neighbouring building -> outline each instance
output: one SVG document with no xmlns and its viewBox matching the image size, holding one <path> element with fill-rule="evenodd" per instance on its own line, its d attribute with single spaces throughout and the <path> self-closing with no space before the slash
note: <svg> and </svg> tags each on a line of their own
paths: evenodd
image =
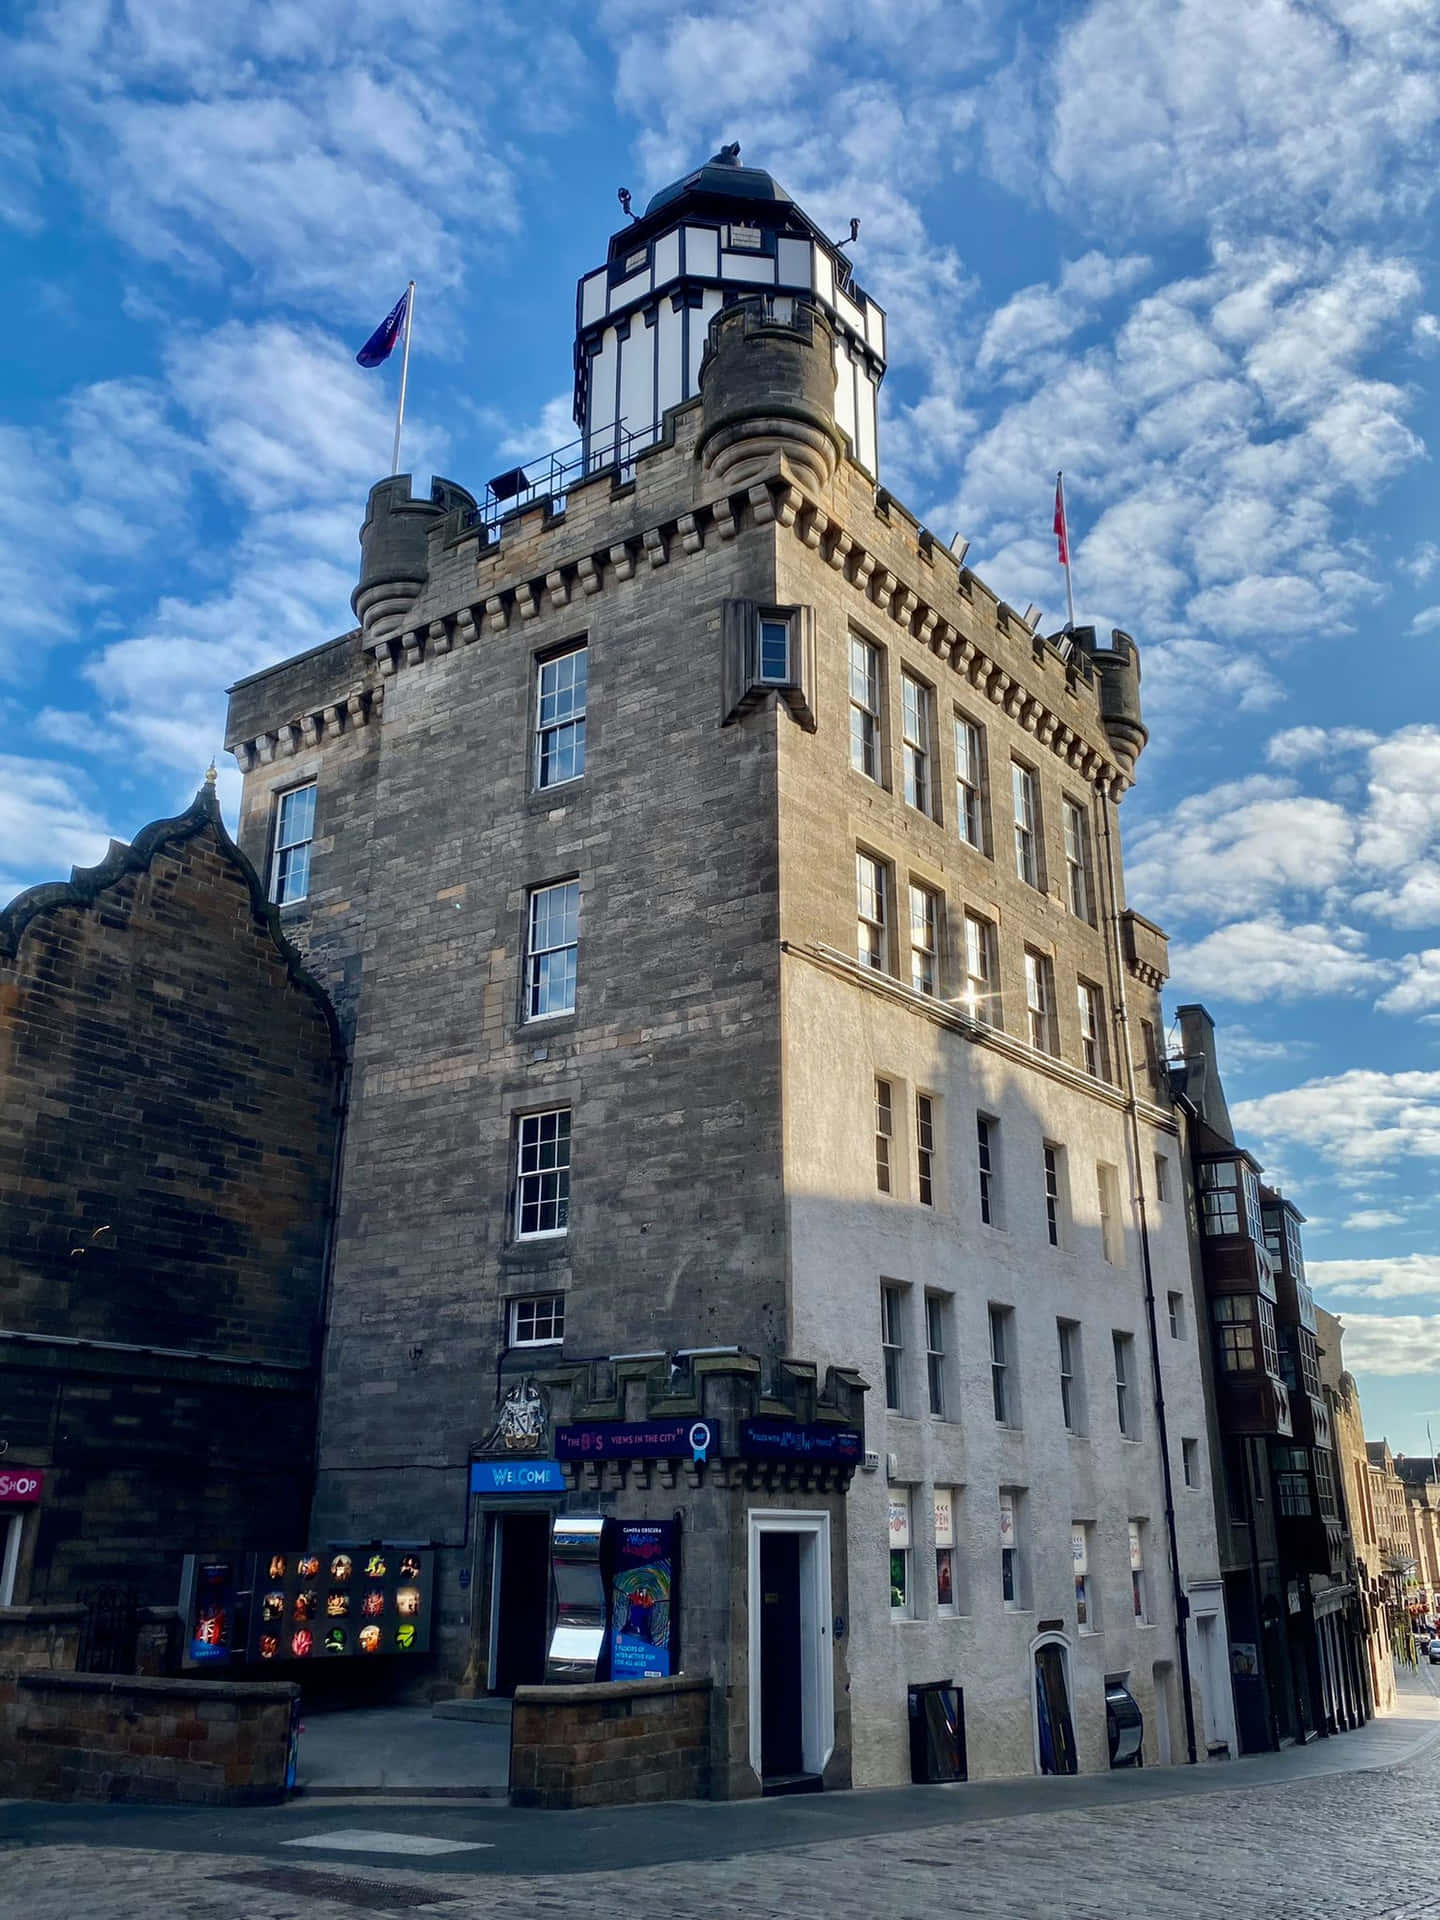
<svg viewBox="0 0 1440 1920">
<path fill-rule="evenodd" d="M 1358 1386 L 1343 1362 L 1343 1321 L 1316 1305 L 1316 1334 L 1321 1378 L 1330 1412 L 1338 1485 L 1358 1605 L 1358 1622 L 1364 1644 L 1366 1677 L 1375 1711 L 1387 1712 L 1394 1706 L 1395 1684 L 1392 1644 L 1395 1618 L 1393 1585 L 1383 1570 L 1384 1547 L 1372 1469 L 1368 1458 Z"/>
<path fill-rule="evenodd" d="M 575 447 L 472 494 L 445 480 L 417 499 L 403 474 L 371 489 L 351 631 L 232 688 L 228 740 L 245 775 L 239 842 L 264 872 L 282 924 L 334 998 L 353 1056 L 319 1442 L 315 1537 L 434 1542 L 442 1601 L 427 1686 L 503 1691 L 544 1674 L 549 1529 L 557 1512 L 681 1524 L 680 1657 L 714 1679 L 712 1790 L 750 1794 L 779 1778 L 874 1785 L 908 1779 L 914 1687 L 957 1683 L 971 1776 L 1107 1766 L 1106 1691 L 1139 1702 L 1150 1762 L 1234 1749 L 1226 1608 L 1217 1555 L 1201 1353 L 1211 1324 L 1190 1261 L 1180 1127 L 1157 1046 L 1165 936 L 1125 905 L 1116 814 L 1144 744 L 1138 648 L 1124 633 L 1041 636 L 878 483 L 875 423 L 886 323 L 845 257 L 769 177 L 727 151 L 653 199 L 579 283 Z M 531 1448 L 522 1489 L 496 1463 L 497 1435 Z"/>
<path fill-rule="evenodd" d="M 1421 1565 L 1417 1552 L 1411 1518 L 1408 1485 L 1400 1470 L 1401 1457 L 1393 1455 L 1386 1439 L 1365 1442 L 1372 1494 L 1380 1531 L 1383 1575 L 1391 1596 L 1394 1625 L 1397 1634 L 1406 1631 L 1411 1620 L 1420 1618 L 1424 1611 Z"/>
<path fill-rule="evenodd" d="M 281 933 L 255 872 L 225 831 L 209 781 L 186 814 L 148 826 L 129 847 L 115 842 L 100 865 L 22 893 L 0 915 L 0 1603 L 65 1603 L 109 1587 L 141 1604 L 174 1605 L 184 1552 L 214 1542 L 257 1545 L 274 1535 L 303 1535 L 311 1478 L 327 1223 L 342 1077 L 339 1031 L 326 999 Z"/>
<path fill-rule="evenodd" d="M 1394 1459 L 1394 1469 L 1405 1490 L 1411 1553 L 1415 1563 L 1411 1581 L 1412 1606 L 1419 1617 L 1433 1620 L 1436 1607 L 1440 1607 L 1440 1481 L 1433 1456 L 1399 1456 Z"/>
<path fill-rule="evenodd" d="M 1366 1653 L 1367 1619 L 1341 1504 L 1331 1406 L 1322 1381 L 1316 1306 L 1305 1279 L 1300 1212 L 1281 1192 L 1264 1185 L 1262 1165 L 1236 1141 L 1219 1073 L 1213 1021 L 1202 1006 L 1178 1009 L 1182 1061 L 1173 1073 L 1186 1130 L 1197 1212 L 1196 1254 L 1202 1277 L 1212 1383 L 1212 1455 L 1217 1463 L 1214 1494 L 1231 1638 L 1230 1662 L 1241 1751 L 1250 1752 L 1359 1726 L 1374 1710 Z"/>
</svg>

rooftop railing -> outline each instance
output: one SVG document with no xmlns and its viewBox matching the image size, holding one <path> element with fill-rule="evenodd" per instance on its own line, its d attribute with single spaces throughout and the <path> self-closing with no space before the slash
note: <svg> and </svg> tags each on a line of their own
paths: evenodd
<svg viewBox="0 0 1440 1920">
<path fill-rule="evenodd" d="M 508 515 L 547 500 L 555 513 L 563 510 L 570 487 L 610 471 L 622 483 L 633 477 L 635 454 L 653 443 L 659 430 L 657 422 L 633 431 L 622 418 L 496 476 L 487 483 L 481 503 L 465 517 L 465 526 L 493 529 Z"/>
</svg>

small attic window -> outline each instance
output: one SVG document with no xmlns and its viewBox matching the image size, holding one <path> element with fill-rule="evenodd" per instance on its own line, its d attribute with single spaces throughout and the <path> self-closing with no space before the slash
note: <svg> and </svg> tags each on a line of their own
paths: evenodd
<svg viewBox="0 0 1440 1920">
<path fill-rule="evenodd" d="M 762 230 L 754 224 L 731 223 L 728 229 L 727 244 L 733 250 L 757 251 L 761 250 L 763 239 Z"/>
<path fill-rule="evenodd" d="M 630 273 L 643 269 L 648 261 L 648 250 L 642 248 L 626 256 L 624 264 L 625 272 Z"/>
</svg>

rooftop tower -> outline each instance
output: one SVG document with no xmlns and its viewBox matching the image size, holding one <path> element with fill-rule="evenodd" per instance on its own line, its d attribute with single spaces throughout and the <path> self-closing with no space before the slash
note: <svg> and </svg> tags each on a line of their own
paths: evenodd
<svg viewBox="0 0 1440 1920">
<path fill-rule="evenodd" d="M 774 304 L 777 319 L 788 319 L 795 295 L 814 296 L 832 325 L 835 376 L 834 417 L 862 467 L 878 475 L 876 416 L 878 390 L 885 371 L 886 325 L 883 310 L 855 284 L 848 255 L 816 226 L 767 171 L 741 166 L 734 144 L 653 196 L 644 212 L 611 237 L 606 264 L 581 277 L 578 285 L 574 417 L 585 441 L 587 467 L 604 467 L 657 439 L 665 410 L 696 396 L 709 325 L 720 308 L 760 294 Z"/>
</svg>

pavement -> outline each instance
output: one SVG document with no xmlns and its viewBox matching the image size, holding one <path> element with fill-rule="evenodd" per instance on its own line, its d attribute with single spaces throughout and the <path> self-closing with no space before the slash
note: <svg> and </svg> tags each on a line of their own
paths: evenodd
<svg viewBox="0 0 1440 1920">
<path fill-rule="evenodd" d="M 503 1800 L 312 1791 L 277 1809 L 228 1810 L 0 1804 L 0 1920 L 352 1920 L 356 1912 L 433 1913 L 441 1920 L 473 1920 L 514 1913 L 602 1920 L 660 1909 L 668 1920 L 768 1920 L 820 1911 L 830 1920 L 951 1920 L 1355 1920 L 1440 1920 L 1440 1699 L 1428 1673 L 1406 1677 L 1399 1712 L 1355 1733 L 1237 1762 L 1059 1779 L 983 1782 L 726 1804 L 703 1803 L 556 1814 L 511 1809 Z"/>
</svg>

